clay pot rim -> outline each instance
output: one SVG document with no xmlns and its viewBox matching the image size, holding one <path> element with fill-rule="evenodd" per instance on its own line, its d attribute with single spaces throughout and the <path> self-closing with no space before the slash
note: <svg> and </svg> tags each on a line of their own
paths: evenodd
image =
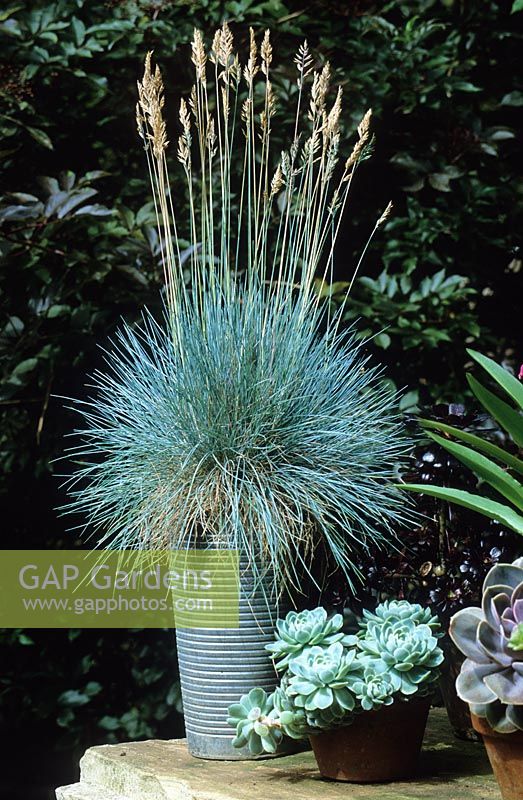
<svg viewBox="0 0 523 800">
<path fill-rule="evenodd" d="M 480 717 L 475 714 L 471 710 L 470 712 L 472 724 L 475 731 L 483 736 L 498 739 L 508 739 L 506 738 L 519 735 L 523 742 L 523 731 L 517 730 L 510 733 L 502 733 L 493 729 L 487 721 L 486 718 Z"/>
</svg>

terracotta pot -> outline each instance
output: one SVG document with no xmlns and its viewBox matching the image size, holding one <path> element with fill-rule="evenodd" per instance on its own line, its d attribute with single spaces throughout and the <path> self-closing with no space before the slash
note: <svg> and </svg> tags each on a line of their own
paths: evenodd
<svg viewBox="0 0 523 800">
<path fill-rule="evenodd" d="M 493 771 L 500 788 L 503 800 L 522 800 L 523 796 L 523 730 L 510 734 L 502 734 L 494 731 L 484 719 L 471 714 L 472 723 L 476 731 L 482 736 Z"/>
<path fill-rule="evenodd" d="M 370 783 L 394 780 L 411 776 L 416 769 L 430 706 L 430 700 L 424 699 L 408 702 L 396 702 L 378 711 L 365 712 L 357 716 L 351 725 L 309 736 L 311 744 L 322 776 L 340 781 L 360 783 Z"/>
</svg>

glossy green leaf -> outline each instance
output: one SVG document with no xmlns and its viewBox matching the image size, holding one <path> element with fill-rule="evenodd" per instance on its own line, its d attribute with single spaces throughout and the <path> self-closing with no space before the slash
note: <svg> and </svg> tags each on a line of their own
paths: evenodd
<svg viewBox="0 0 523 800">
<path fill-rule="evenodd" d="M 483 438 L 443 423 L 423 419 L 419 421 L 423 428 L 436 430 L 454 437 L 471 445 L 476 449 L 504 463 L 510 468 L 523 475 L 523 461 L 500 447 Z"/>
<path fill-rule="evenodd" d="M 493 360 L 472 349 L 466 350 L 470 356 L 486 370 L 486 371 L 505 391 L 516 403 L 521 410 L 523 410 L 523 386 L 518 380 L 499 364 Z"/>
<path fill-rule="evenodd" d="M 523 486 L 508 473 L 488 458 L 470 448 L 458 443 L 447 440 L 435 434 L 428 434 L 431 438 L 474 472 L 480 478 L 485 481 L 520 510 L 523 511 Z"/>
<path fill-rule="evenodd" d="M 523 416 L 514 410 L 515 409 L 485 387 L 471 375 L 467 374 L 467 380 L 473 392 L 484 407 L 491 415 L 500 424 L 503 429 L 507 431 L 518 446 L 523 447 Z"/>
<path fill-rule="evenodd" d="M 503 523 L 523 536 L 523 517 L 509 507 L 498 502 L 490 500 L 480 495 L 474 494 L 461 490 L 422 484 L 401 484 L 402 489 L 434 497 L 449 502 L 457 504 Z"/>
</svg>

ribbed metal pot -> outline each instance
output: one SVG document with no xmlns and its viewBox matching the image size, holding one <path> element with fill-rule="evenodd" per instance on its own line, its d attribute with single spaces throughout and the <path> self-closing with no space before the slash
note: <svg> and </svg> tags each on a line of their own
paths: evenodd
<svg viewBox="0 0 523 800">
<path fill-rule="evenodd" d="M 269 608 L 263 586 L 254 587 L 252 573 L 242 558 L 240 564 L 239 629 L 179 628 L 176 633 L 180 678 L 188 749 L 192 755 L 201 758 L 224 760 L 244 760 L 254 758 L 246 748 L 240 750 L 233 747 L 234 730 L 227 723 L 228 707 L 256 685 L 271 693 L 279 681 L 265 645 L 274 640 L 275 620 L 289 609 L 284 603 Z"/>
</svg>

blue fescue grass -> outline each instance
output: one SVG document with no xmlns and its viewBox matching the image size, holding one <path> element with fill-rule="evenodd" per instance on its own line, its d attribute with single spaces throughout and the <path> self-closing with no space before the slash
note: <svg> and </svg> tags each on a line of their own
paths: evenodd
<svg viewBox="0 0 523 800">
<path fill-rule="evenodd" d="M 359 138 L 333 187 L 339 140 L 340 90 L 330 111 L 326 109 L 330 69 L 313 74 L 306 45 L 296 59 L 299 88 L 294 135 L 288 152 L 282 154 L 272 178 L 269 173 L 270 121 L 275 112 L 268 70 L 273 56 L 268 33 L 262 42 L 260 67 L 254 36 L 244 72 L 232 51 L 230 32 L 225 24 L 215 37 L 209 56 L 198 33 L 192 45 L 196 77 L 189 110 L 182 100 L 178 152 L 190 188 L 190 286 L 185 286 L 165 158 L 166 134 L 162 116 L 163 86 L 158 70 L 152 72 L 148 57 L 138 108 L 138 126 L 146 147 L 163 244 L 167 314 L 162 325 L 145 312 L 141 327 L 124 326 L 107 357 L 107 371 L 95 373 L 93 400 L 74 404 L 84 423 L 75 433 L 82 442 L 70 452 L 80 467 L 69 481 L 70 510 L 84 514 L 86 527 L 102 545 L 120 548 L 185 548 L 200 544 L 240 549 L 274 572 L 277 587 L 295 583 L 321 543 L 350 578 L 356 574 L 356 550 L 392 541 L 395 529 L 409 517 L 406 496 L 395 487 L 398 465 L 409 448 L 394 396 L 351 333 L 340 332 L 341 312 L 333 319 L 320 303 L 313 284 L 323 257 L 325 282 L 332 267 L 332 251 L 354 172 L 370 140 L 368 113 L 358 129 Z M 240 108 L 246 152 L 240 169 L 242 190 L 237 221 L 231 219 L 231 178 L 235 121 L 230 108 Z M 259 72 L 266 77 L 259 132 L 254 113 L 254 80 Z M 207 58 L 215 65 L 217 108 L 214 116 L 208 101 Z M 309 138 L 302 138 L 298 123 L 302 115 L 309 119 Z M 307 76 L 312 82 L 307 113 L 302 114 Z M 214 190 L 220 199 L 221 217 L 215 220 Z M 246 99 L 238 101 L 242 75 L 247 87 Z M 194 150 L 201 161 L 197 181 Z"/>
</svg>

